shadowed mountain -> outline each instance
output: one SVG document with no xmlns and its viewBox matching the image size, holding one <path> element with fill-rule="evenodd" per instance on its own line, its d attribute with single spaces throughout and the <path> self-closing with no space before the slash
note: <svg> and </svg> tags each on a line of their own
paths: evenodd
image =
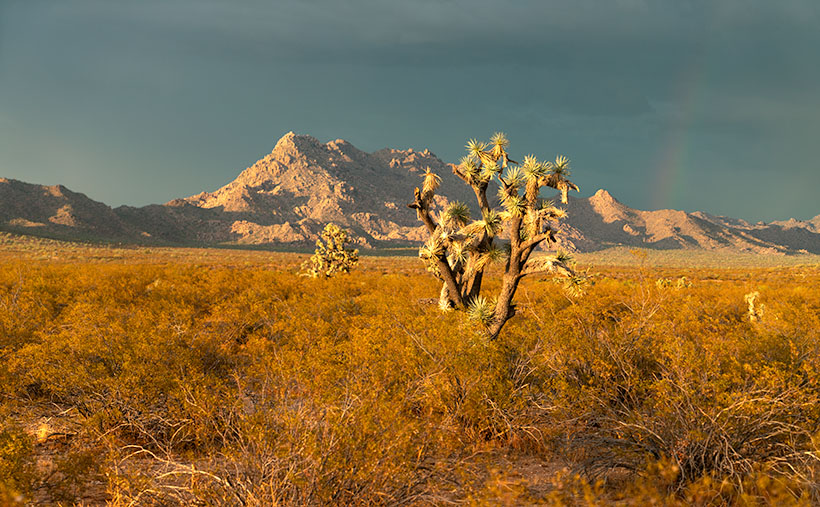
<svg viewBox="0 0 820 507">
<path fill-rule="evenodd" d="M 47 186 L 32 184 L 10 179 L 0 178 L 0 228 L 6 231 L 65 239 L 84 239 L 134 241 L 141 237 L 140 232 L 122 220 L 109 206 L 91 199 L 83 194 L 74 192 L 61 185 Z"/>
<path fill-rule="evenodd" d="M 419 244 L 427 235 L 406 203 L 411 202 L 414 188 L 421 185 L 423 171 L 428 166 L 443 179 L 435 200 L 439 210 L 449 199 L 473 205 L 475 198 L 471 190 L 452 174 L 452 167 L 428 151 L 384 149 L 369 154 L 340 139 L 325 144 L 310 136 L 290 133 L 281 138 L 270 153 L 240 173 L 232 182 L 212 192 L 205 192 L 159 205 L 111 208 L 61 186 L 47 187 L 0 179 L 0 228 L 11 231 L 67 238 L 196 245 L 223 244 L 303 244 L 314 241 L 326 223 L 332 222 L 351 230 L 359 245 L 376 246 Z M 570 197 L 567 206 L 568 215 L 558 239 L 564 249 L 591 251 L 618 245 L 663 249 L 723 249 L 764 253 L 820 252 L 820 215 L 808 221 L 793 220 L 752 224 L 743 220 L 701 213 L 670 210 L 644 211 L 627 207 L 603 189 L 588 198 Z"/>
</svg>

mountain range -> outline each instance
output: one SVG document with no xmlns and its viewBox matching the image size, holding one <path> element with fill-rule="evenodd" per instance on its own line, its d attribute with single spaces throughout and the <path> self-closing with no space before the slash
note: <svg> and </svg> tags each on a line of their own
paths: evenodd
<svg viewBox="0 0 820 507">
<path fill-rule="evenodd" d="M 190 245 L 241 244 L 249 245 L 284 244 L 303 245 L 313 241 L 326 223 L 332 222 L 351 230 L 358 243 L 367 248 L 419 244 L 426 236 L 407 204 L 412 200 L 413 188 L 421 184 L 421 175 L 428 166 L 443 179 L 436 198 L 439 208 L 450 199 L 470 203 L 475 199 L 471 190 L 452 174 L 452 165 L 444 162 L 429 151 L 384 149 L 369 154 L 340 139 L 323 144 L 312 136 L 289 133 L 281 138 L 270 153 L 240 173 L 232 182 L 212 192 L 204 192 L 159 205 L 110 207 L 60 185 L 46 186 L 0 178 L 0 230 L 65 239 L 97 240 L 145 244 Z M 741 220 L 699 212 L 690 213 L 673 210 L 641 211 L 626 206 L 603 189 L 588 198 L 571 197 L 565 207 L 569 215 L 562 225 L 561 246 L 567 250 L 592 251 L 618 245 L 664 249 L 720 249 L 764 253 L 820 253 L 820 215 L 808 221 L 789 220 L 754 224 Z"/>
</svg>

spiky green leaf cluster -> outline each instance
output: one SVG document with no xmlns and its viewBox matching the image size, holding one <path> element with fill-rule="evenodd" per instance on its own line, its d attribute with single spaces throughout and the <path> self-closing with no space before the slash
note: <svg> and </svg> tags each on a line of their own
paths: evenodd
<svg viewBox="0 0 820 507">
<path fill-rule="evenodd" d="M 468 260 L 468 256 L 470 252 L 470 246 L 463 241 L 458 241 L 452 243 L 450 250 L 450 255 L 448 259 L 452 267 L 458 264 L 466 264 Z"/>
<path fill-rule="evenodd" d="M 569 253 L 563 250 L 558 250 L 555 256 L 555 260 L 564 264 L 568 264 L 573 262 L 573 256 Z"/>
<path fill-rule="evenodd" d="M 422 192 L 426 194 L 428 193 L 431 194 L 440 186 L 441 181 L 441 177 L 432 172 L 431 168 L 428 166 L 422 176 L 424 178 L 423 183 Z"/>
<path fill-rule="evenodd" d="M 485 326 L 489 326 L 494 317 L 494 304 L 485 297 L 480 295 L 472 299 L 467 306 L 467 316 L 471 319 L 479 322 Z"/>
<path fill-rule="evenodd" d="M 475 236 L 483 233 L 492 238 L 501 233 L 503 229 L 504 216 L 491 209 L 483 213 L 483 219 L 474 221 L 463 228 L 459 232 L 467 236 Z"/>
<path fill-rule="evenodd" d="M 504 206 L 505 210 L 510 217 L 521 217 L 525 215 L 527 211 L 527 206 L 528 204 L 526 199 L 516 194 L 506 196 L 502 201 L 502 205 Z"/>
<path fill-rule="evenodd" d="M 419 249 L 419 258 L 425 261 L 428 271 L 438 278 L 442 278 L 438 266 L 438 260 L 442 254 L 444 254 L 446 250 L 443 241 L 440 236 L 435 236 L 428 239 Z"/>
<path fill-rule="evenodd" d="M 419 254 L 419 258 L 426 259 L 437 258 L 445 252 L 445 248 L 442 240 L 438 237 L 432 237 L 420 247 Z"/>
<path fill-rule="evenodd" d="M 482 160 L 486 155 L 485 151 L 488 145 L 484 142 L 480 142 L 472 138 L 465 146 L 467 150 L 469 155 L 475 160 Z"/>
<path fill-rule="evenodd" d="M 509 141 L 504 133 L 500 132 L 497 132 L 492 135 L 490 139 L 490 143 L 495 147 L 500 147 L 498 148 L 506 149 L 509 145 Z"/>
<path fill-rule="evenodd" d="M 458 228 L 464 227 L 470 220 L 470 209 L 466 204 L 459 201 L 452 201 L 447 207 L 442 215 L 444 225 L 450 226 L 451 225 Z"/>
<path fill-rule="evenodd" d="M 566 294 L 571 298 L 576 298 L 582 296 L 586 291 L 586 289 L 589 284 L 589 277 L 584 274 L 574 274 L 564 279 L 563 287 Z"/>
<path fill-rule="evenodd" d="M 484 182 L 488 182 L 500 173 L 502 169 L 497 162 L 493 161 L 489 161 L 489 162 L 482 164 L 481 170 L 479 174 L 480 179 Z"/>
<path fill-rule="evenodd" d="M 516 166 L 511 166 L 513 167 L 508 168 L 503 177 L 503 182 L 505 186 L 511 187 L 517 190 L 520 186 L 525 181 L 525 177 L 522 173 L 520 168 Z"/>
<path fill-rule="evenodd" d="M 469 183 L 473 184 L 479 181 L 481 170 L 479 163 L 473 156 L 462 157 L 459 167 L 462 173 L 467 179 Z"/>
<path fill-rule="evenodd" d="M 494 237 L 501 233 L 503 229 L 503 218 L 495 211 L 491 209 L 483 213 L 483 219 L 482 221 L 485 233 L 490 237 Z"/>
<path fill-rule="evenodd" d="M 538 161 L 535 156 L 529 155 L 524 158 L 521 168 L 524 175 L 527 180 L 538 180 L 544 177 L 548 174 L 548 166 Z"/>
<path fill-rule="evenodd" d="M 472 269 L 474 271 L 482 271 L 491 264 L 500 262 L 508 256 L 508 252 L 494 244 L 492 244 L 484 250 L 476 253 L 477 257 Z"/>
<path fill-rule="evenodd" d="M 555 162 L 550 165 L 549 171 L 550 173 L 566 177 L 571 175 L 569 159 L 560 155 L 556 157 Z"/>
<path fill-rule="evenodd" d="M 541 219 L 553 221 L 554 220 L 558 220 L 566 217 L 567 213 L 565 209 L 554 206 L 553 201 L 545 201 L 541 207 L 538 211 L 538 215 Z"/>
</svg>

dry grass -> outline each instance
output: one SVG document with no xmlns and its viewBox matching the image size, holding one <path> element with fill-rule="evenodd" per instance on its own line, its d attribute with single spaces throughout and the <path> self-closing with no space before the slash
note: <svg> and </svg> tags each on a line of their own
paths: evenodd
<svg viewBox="0 0 820 507">
<path fill-rule="evenodd" d="M 568 299 L 559 284 L 533 279 L 520 286 L 518 313 L 498 342 L 487 343 L 471 321 L 417 302 L 436 295 L 439 287 L 415 258 L 364 257 L 354 274 L 330 280 L 306 280 L 295 275 L 306 255 L 238 250 L 114 248 L 35 241 L 10 241 L 0 252 L 0 503 L 108 503 L 116 505 L 529 504 L 806 504 L 818 501 L 816 436 L 820 419 L 820 270 L 815 266 L 720 268 L 651 267 L 651 256 L 627 266 L 599 266 L 584 298 Z M 745 295 L 756 290 L 766 309 L 757 322 L 750 322 Z M 690 284 L 662 284 L 685 276 Z"/>
</svg>

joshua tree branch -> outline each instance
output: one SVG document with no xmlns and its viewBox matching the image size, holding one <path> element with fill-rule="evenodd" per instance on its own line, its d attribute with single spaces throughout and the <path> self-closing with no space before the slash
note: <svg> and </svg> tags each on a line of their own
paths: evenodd
<svg viewBox="0 0 820 507">
<path fill-rule="evenodd" d="M 418 219 L 424 224 L 431 235 L 435 234 L 436 226 L 429 213 L 429 206 L 421 197 L 420 189 L 416 186 L 414 193 L 415 199 L 413 203 L 407 204 L 408 208 L 415 209 Z"/>
<path fill-rule="evenodd" d="M 511 257 L 517 256 L 521 250 L 521 242 L 520 233 L 522 221 L 521 217 L 513 217 L 510 221 L 510 231 L 509 229 L 511 252 Z"/>
<path fill-rule="evenodd" d="M 485 183 L 478 185 L 470 185 L 473 189 L 477 199 L 482 214 L 489 212 L 490 208 L 486 193 L 488 185 Z"/>
<path fill-rule="evenodd" d="M 468 278 L 463 286 L 463 295 L 465 299 L 470 299 L 475 297 L 480 293 L 483 277 L 484 269 L 472 269 L 478 260 L 478 256 L 471 256 L 467 264 L 465 271 L 472 273 Z M 477 247 L 478 251 L 486 251 L 491 248 L 494 239 L 484 232 L 481 236 Z"/>
<path fill-rule="evenodd" d="M 449 294 L 456 306 L 463 307 L 464 305 L 459 284 L 457 280 L 457 275 L 453 270 L 450 265 L 445 254 L 438 254 L 435 258 L 439 272 L 449 290 Z M 424 224 L 431 236 L 435 235 L 437 227 L 429 212 L 429 203 L 422 196 L 418 187 L 416 187 L 414 193 L 414 202 L 408 205 L 409 208 L 415 209 L 418 219 Z"/>
<path fill-rule="evenodd" d="M 533 251 L 535 247 L 534 246 L 526 249 L 522 251 L 520 264 L 521 266 L 525 266 L 529 259 L 531 254 Z"/>
<path fill-rule="evenodd" d="M 489 336 L 491 340 L 495 340 L 506 322 L 515 315 L 515 308 L 512 304 L 512 300 L 516 291 L 521 277 L 518 269 L 513 270 L 511 269 L 502 277 L 502 288 L 499 294 L 495 310 L 495 314 L 494 318 L 488 327 Z"/>
<path fill-rule="evenodd" d="M 545 240 L 552 239 L 554 238 L 554 234 L 551 228 L 547 228 L 546 231 L 533 237 L 525 242 L 520 246 L 522 251 L 532 250 Z"/>
<path fill-rule="evenodd" d="M 467 178 L 460 170 L 458 166 L 459 165 L 453 165 L 452 170 L 453 174 L 457 176 L 463 181 L 469 185 L 471 185 L 470 181 Z"/>
</svg>

